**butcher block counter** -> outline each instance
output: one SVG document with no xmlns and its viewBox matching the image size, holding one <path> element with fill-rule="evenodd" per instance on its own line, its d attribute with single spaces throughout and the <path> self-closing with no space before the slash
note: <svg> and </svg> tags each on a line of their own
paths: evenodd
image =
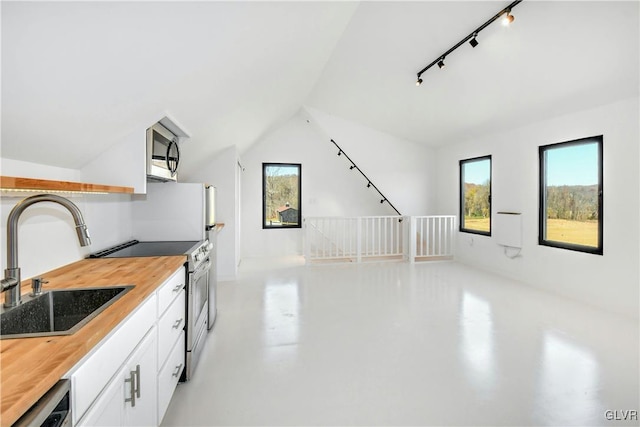
<svg viewBox="0 0 640 427">
<path fill-rule="evenodd" d="M 125 285 L 135 285 L 132 289 L 75 333 L 70 335 L 0 340 L 0 393 L 1 397 L 0 420 L 2 426 L 10 426 L 24 413 L 63 376 L 86 355 L 117 325 L 133 310 L 150 295 L 186 261 L 186 256 L 166 256 L 158 257 L 85 259 L 41 275 L 48 283 L 43 286 L 43 290 L 71 288 L 86 288 Z M 22 294 L 26 296 L 31 290 L 30 279 L 22 282 Z"/>
</svg>

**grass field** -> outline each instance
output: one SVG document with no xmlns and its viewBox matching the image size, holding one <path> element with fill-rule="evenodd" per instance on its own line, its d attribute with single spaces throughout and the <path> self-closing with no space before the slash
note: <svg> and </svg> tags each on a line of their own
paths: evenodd
<svg viewBox="0 0 640 427">
<path fill-rule="evenodd" d="M 484 231 L 488 232 L 490 224 L 489 218 L 479 218 L 465 217 L 465 228 L 467 229 L 480 231 Z"/>
<path fill-rule="evenodd" d="M 578 221 L 558 219 L 548 219 L 547 224 L 547 240 L 593 247 L 598 247 L 598 221 Z M 465 228 L 480 231 L 489 231 L 489 218 L 475 218 L 465 217 Z"/>
<path fill-rule="evenodd" d="M 580 221 L 557 219 L 547 219 L 547 240 L 559 242 L 575 244 L 593 247 L 598 247 L 598 221 Z"/>
</svg>

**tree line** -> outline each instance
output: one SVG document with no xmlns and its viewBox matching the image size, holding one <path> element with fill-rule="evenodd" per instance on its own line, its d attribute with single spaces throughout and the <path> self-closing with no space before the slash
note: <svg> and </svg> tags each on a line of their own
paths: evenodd
<svg viewBox="0 0 640 427">
<path fill-rule="evenodd" d="M 547 218 L 573 220 L 582 221 L 598 219 L 598 185 L 582 186 L 578 185 L 574 186 L 565 186 L 548 186 L 546 190 L 546 200 Z"/>
<path fill-rule="evenodd" d="M 554 219 L 561 219 L 583 221 L 598 219 L 598 185 L 583 186 L 579 185 L 571 186 L 562 185 L 564 186 L 548 186 L 546 189 L 546 202 L 547 218 Z M 481 184 L 465 183 L 465 217 L 487 218 L 489 215 L 489 183 Z"/>
</svg>

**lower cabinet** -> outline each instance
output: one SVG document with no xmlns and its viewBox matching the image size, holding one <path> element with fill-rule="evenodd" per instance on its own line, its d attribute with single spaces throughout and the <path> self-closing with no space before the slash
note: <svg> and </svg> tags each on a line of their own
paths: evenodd
<svg viewBox="0 0 640 427">
<path fill-rule="evenodd" d="M 185 366 L 185 311 L 186 305 L 185 300 L 186 294 L 183 288 L 160 316 L 158 323 L 158 419 L 161 423 L 179 379 Z M 164 308 L 160 306 L 160 311 Z"/>
<path fill-rule="evenodd" d="M 165 414 L 168 407 L 174 391 L 179 380 L 185 365 L 185 340 L 183 331 L 180 338 L 175 344 L 164 365 L 158 373 L 158 421 L 161 422 Z"/>
<path fill-rule="evenodd" d="M 72 425 L 77 426 L 158 426 L 162 419 L 184 367 L 185 347 L 185 268 L 181 267 L 141 304 L 80 362 L 64 376 L 71 379 L 71 395 Z"/>
<path fill-rule="evenodd" d="M 153 426 L 158 424 L 157 417 L 157 403 L 156 399 L 157 381 L 156 342 L 156 331 L 154 326 L 127 361 L 124 367 L 119 371 L 80 421 L 79 426 Z"/>
</svg>

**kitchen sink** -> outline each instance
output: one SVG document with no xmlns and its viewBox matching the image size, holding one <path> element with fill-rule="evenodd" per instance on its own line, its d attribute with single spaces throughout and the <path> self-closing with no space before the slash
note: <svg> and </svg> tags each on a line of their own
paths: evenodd
<svg viewBox="0 0 640 427">
<path fill-rule="evenodd" d="M 110 287 L 75 289 L 66 289 L 49 291 L 25 301 L 16 307 L 6 309 L 0 314 L 0 339 L 69 335 L 74 333 L 105 309 L 134 287 L 132 286 L 116 286 Z"/>
</svg>

